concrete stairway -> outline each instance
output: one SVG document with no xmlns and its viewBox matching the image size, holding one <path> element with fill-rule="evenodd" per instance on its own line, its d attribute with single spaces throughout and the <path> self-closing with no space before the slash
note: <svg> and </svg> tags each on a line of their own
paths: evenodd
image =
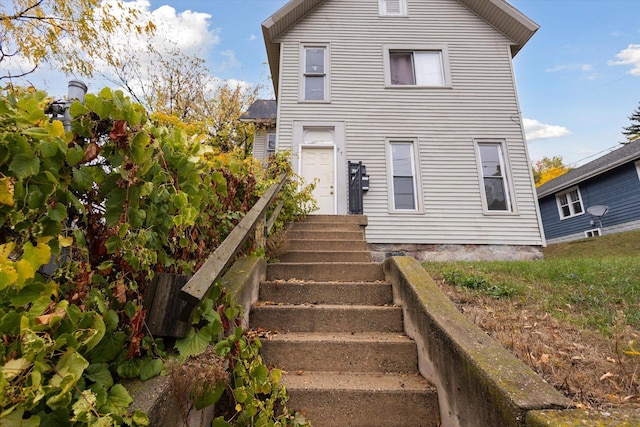
<svg viewBox="0 0 640 427">
<path fill-rule="evenodd" d="M 262 355 L 266 363 L 284 370 L 283 381 L 290 395 L 289 407 L 301 411 L 315 427 L 348 426 L 439 426 L 438 403 L 435 388 L 417 372 L 417 345 L 403 333 L 402 308 L 393 305 L 392 286 L 385 282 L 381 264 L 371 262 L 364 236 L 365 216 L 327 216 L 315 215 L 291 226 L 280 249 L 279 262 L 267 265 L 267 280 L 260 285 L 260 298 L 250 312 L 250 326 L 278 332 L 270 339 L 263 339 Z"/>
</svg>

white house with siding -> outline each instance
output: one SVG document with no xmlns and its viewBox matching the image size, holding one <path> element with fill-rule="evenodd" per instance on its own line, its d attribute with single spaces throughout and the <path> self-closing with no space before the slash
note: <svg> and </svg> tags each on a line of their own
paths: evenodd
<svg viewBox="0 0 640 427">
<path fill-rule="evenodd" d="M 380 256 L 401 252 L 414 255 L 421 259 L 512 259 L 537 257 L 545 244 L 527 150 L 513 72 L 512 59 L 539 27 L 505 0 L 291 0 L 262 24 L 277 104 L 277 148 L 292 150 L 294 169 L 307 180 L 319 179 L 316 191 L 321 213 L 348 214 L 348 162 L 362 161 L 370 178 L 370 188 L 363 197 L 364 214 L 368 216 L 367 239 L 372 250 Z"/>
</svg>

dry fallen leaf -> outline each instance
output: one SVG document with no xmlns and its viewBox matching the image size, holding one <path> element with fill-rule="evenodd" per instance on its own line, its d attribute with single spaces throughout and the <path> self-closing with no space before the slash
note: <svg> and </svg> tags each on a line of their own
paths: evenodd
<svg viewBox="0 0 640 427">
<path fill-rule="evenodd" d="M 607 372 L 598 379 L 601 381 L 603 381 L 608 378 L 616 376 L 613 373 L 609 372 Z"/>
</svg>

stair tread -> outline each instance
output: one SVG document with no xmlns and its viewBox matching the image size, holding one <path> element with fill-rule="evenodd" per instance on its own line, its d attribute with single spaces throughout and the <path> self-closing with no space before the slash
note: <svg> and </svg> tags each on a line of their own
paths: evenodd
<svg viewBox="0 0 640 427">
<path fill-rule="evenodd" d="M 361 285 L 368 286 L 374 286 L 384 285 L 391 286 L 390 282 L 382 280 L 372 281 L 315 281 L 311 280 L 289 279 L 277 279 L 273 280 L 265 280 L 260 282 L 260 284 L 275 285 L 281 284 L 300 285 L 300 286 L 309 284 L 316 285 L 324 285 L 328 286 L 335 285 L 352 285 L 357 286 Z"/>
<path fill-rule="evenodd" d="M 397 373 L 353 372 L 302 371 L 296 372 L 285 372 L 282 379 L 288 390 L 341 390 L 352 391 L 403 392 L 417 391 L 422 392 L 435 392 L 435 387 L 417 372 Z"/>
<path fill-rule="evenodd" d="M 324 342 L 328 341 L 341 342 L 382 343 L 399 343 L 414 342 L 407 335 L 400 333 L 382 332 L 374 333 L 326 332 L 283 332 L 270 335 L 268 341 L 312 342 Z"/>
</svg>

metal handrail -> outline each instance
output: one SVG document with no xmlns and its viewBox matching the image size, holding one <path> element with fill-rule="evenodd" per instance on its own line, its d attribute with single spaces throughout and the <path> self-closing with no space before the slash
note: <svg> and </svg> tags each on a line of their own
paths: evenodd
<svg viewBox="0 0 640 427">
<path fill-rule="evenodd" d="M 181 316 L 182 320 L 186 321 L 190 318 L 193 311 L 206 296 L 212 287 L 232 261 L 251 233 L 255 230 L 259 246 L 264 246 L 264 240 L 281 209 L 281 205 L 275 209 L 268 221 L 266 219 L 266 212 L 288 179 L 286 173 L 278 176 L 279 182 L 272 185 L 218 247 L 180 290 L 180 299 L 186 303 Z M 267 227 L 266 222 L 272 225 Z"/>
</svg>

